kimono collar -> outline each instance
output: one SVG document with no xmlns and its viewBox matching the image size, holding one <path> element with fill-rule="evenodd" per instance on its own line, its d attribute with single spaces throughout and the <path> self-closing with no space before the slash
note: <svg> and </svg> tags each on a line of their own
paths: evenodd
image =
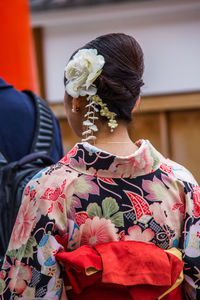
<svg viewBox="0 0 200 300">
<path fill-rule="evenodd" d="M 94 176 L 112 178 L 124 178 L 141 176 L 152 172 L 159 168 L 162 159 L 162 155 L 152 146 L 148 140 L 140 140 L 135 143 L 139 147 L 138 150 L 131 155 L 127 156 L 116 156 L 110 153 L 104 151 L 88 143 L 79 143 L 74 146 L 65 156 L 60 162 L 81 173 Z"/>
</svg>

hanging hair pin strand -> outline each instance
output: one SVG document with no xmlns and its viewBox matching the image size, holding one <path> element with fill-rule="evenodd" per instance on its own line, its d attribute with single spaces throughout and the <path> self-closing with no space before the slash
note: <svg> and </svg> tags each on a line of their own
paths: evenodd
<svg viewBox="0 0 200 300">
<path fill-rule="evenodd" d="M 87 128 L 82 135 L 86 135 L 86 138 L 82 139 L 83 142 L 96 139 L 92 132 L 98 132 L 98 127 L 93 123 L 100 118 L 94 113 L 99 113 L 101 117 L 106 117 L 108 120 L 108 125 L 111 129 L 111 133 L 118 125 L 116 119 L 115 119 L 117 115 L 113 112 L 110 112 L 107 106 L 97 94 L 97 88 L 94 83 L 97 78 L 102 72 L 105 61 L 104 57 L 98 54 L 96 49 L 80 49 L 73 57 L 69 62 L 65 69 L 65 73 L 66 83 L 65 88 L 67 93 L 73 97 L 77 98 L 80 96 L 86 96 L 88 103 L 85 108 L 88 108 L 88 112 L 83 116 L 87 119 L 82 124 Z M 74 112 L 73 108 L 71 112 Z"/>
</svg>

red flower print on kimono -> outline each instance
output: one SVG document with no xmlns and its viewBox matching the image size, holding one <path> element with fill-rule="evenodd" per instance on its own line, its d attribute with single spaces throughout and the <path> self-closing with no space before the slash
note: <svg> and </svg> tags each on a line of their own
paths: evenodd
<svg viewBox="0 0 200 300">
<path fill-rule="evenodd" d="M 31 185 L 27 186 L 24 192 L 24 195 L 27 196 L 28 196 L 28 195 L 30 192 L 30 186 Z"/>
<path fill-rule="evenodd" d="M 196 218 L 200 217 L 200 188 L 197 186 L 195 186 L 193 190 L 193 200 L 194 206 L 193 213 L 195 217 Z"/>
<path fill-rule="evenodd" d="M 172 210 L 180 209 L 179 210 L 181 213 L 182 214 L 184 215 L 185 211 L 185 205 L 184 201 L 179 193 L 180 202 L 173 205 L 175 206 L 172 207 Z"/>
<path fill-rule="evenodd" d="M 30 236 L 30 232 L 31 232 L 34 226 L 33 225 L 35 218 L 35 212 L 36 208 L 35 205 L 35 201 L 30 200 L 28 196 L 28 195 L 24 197 L 23 204 L 20 209 L 15 223 L 11 237 L 8 250 L 10 250 L 19 249 L 22 245 L 26 243 Z"/>
<path fill-rule="evenodd" d="M 65 164 L 65 165 L 69 163 L 70 162 L 70 158 L 75 156 L 78 150 L 78 146 L 75 145 L 61 160 L 58 162 Z"/>
<path fill-rule="evenodd" d="M 16 260 L 15 265 L 12 266 L 9 272 L 8 277 L 12 279 L 10 280 L 9 284 L 9 287 L 12 292 L 15 290 L 17 293 L 22 294 L 26 288 L 27 287 L 27 283 L 25 282 L 29 282 L 32 278 L 32 273 L 30 267 L 25 265 L 19 261 Z"/>
<path fill-rule="evenodd" d="M 40 209 L 42 214 L 44 215 L 48 214 L 48 215 L 50 219 L 55 219 L 59 225 L 60 229 L 64 229 L 64 228 L 66 224 L 66 211 L 65 202 L 66 196 L 64 192 L 64 191 L 66 184 L 66 179 L 64 179 L 60 187 L 57 183 L 56 183 L 54 188 L 46 188 L 45 192 L 43 194 L 40 198 L 41 202 L 40 203 Z"/>
<path fill-rule="evenodd" d="M 163 163 L 160 165 L 160 169 L 166 173 L 169 174 L 172 172 L 172 167 L 165 163 Z"/>
</svg>

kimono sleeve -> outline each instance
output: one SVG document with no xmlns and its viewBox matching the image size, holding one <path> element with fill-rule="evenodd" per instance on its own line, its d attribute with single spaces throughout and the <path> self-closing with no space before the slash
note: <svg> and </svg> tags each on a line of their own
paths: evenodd
<svg viewBox="0 0 200 300">
<path fill-rule="evenodd" d="M 22 202 L 13 230 L 0 275 L 0 299 L 30 299 L 59 299 L 62 292 L 63 285 L 62 270 L 55 258 L 56 253 L 63 248 L 62 241 L 63 236 L 67 235 L 67 219 L 65 207 L 65 194 L 64 192 L 66 181 L 62 180 L 53 185 L 51 180 L 42 181 L 41 177 L 46 175 L 41 173 L 37 177 L 32 179 L 27 185 L 23 195 Z"/>
<path fill-rule="evenodd" d="M 197 184 L 185 183 L 185 189 L 186 193 L 185 200 L 186 200 L 184 221 L 184 225 L 180 241 L 180 245 L 179 245 L 183 252 L 184 270 L 184 285 L 185 293 L 188 299 L 200 299 L 200 189 Z"/>
</svg>

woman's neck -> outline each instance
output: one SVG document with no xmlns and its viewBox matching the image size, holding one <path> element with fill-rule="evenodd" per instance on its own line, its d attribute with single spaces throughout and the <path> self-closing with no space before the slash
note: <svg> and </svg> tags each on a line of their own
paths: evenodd
<svg viewBox="0 0 200 300">
<path fill-rule="evenodd" d="M 115 128 L 113 132 L 111 132 L 109 126 L 108 128 L 107 124 L 102 126 L 101 127 L 97 133 L 96 136 L 97 137 L 94 143 L 94 146 L 101 149 L 105 151 L 113 154 L 117 156 L 127 156 L 133 154 L 138 148 L 135 144 L 130 138 L 128 132 L 127 125 L 123 122 L 119 122 L 119 126 Z"/>
</svg>

